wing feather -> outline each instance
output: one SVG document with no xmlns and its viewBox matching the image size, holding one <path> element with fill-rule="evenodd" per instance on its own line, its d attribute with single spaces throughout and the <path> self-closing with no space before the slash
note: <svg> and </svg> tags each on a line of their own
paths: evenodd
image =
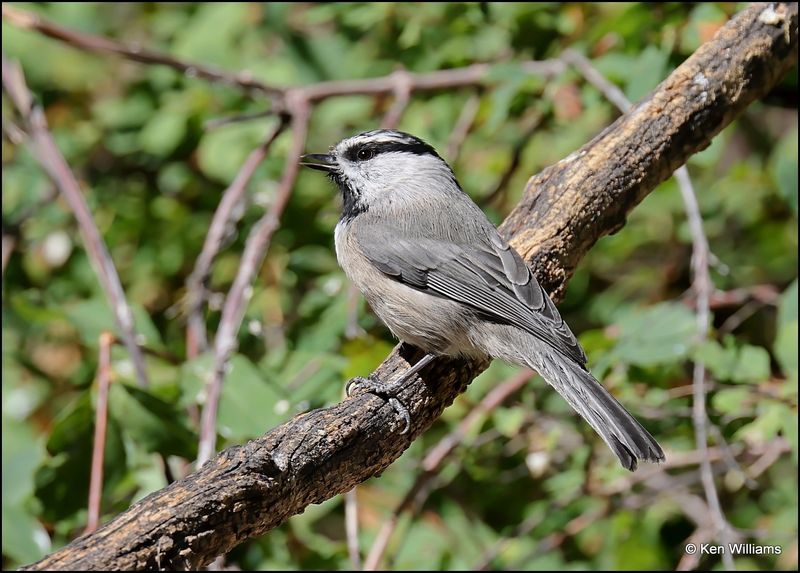
<svg viewBox="0 0 800 573">
<path fill-rule="evenodd" d="M 360 232 L 357 241 L 364 255 L 385 275 L 420 291 L 459 302 L 476 310 L 490 320 L 514 325 L 523 329 L 581 365 L 586 363 L 585 353 L 549 298 L 519 255 L 496 234 L 486 234 L 481 241 L 467 245 L 427 238 L 410 238 L 393 229 L 389 240 L 381 239 L 367 230 Z"/>
</svg>

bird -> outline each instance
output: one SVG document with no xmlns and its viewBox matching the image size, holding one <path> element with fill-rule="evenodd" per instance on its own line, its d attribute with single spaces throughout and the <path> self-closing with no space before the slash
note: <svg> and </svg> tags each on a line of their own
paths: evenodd
<svg viewBox="0 0 800 573">
<path fill-rule="evenodd" d="M 375 313 L 398 340 L 423 350 L 427 354 L 395 381 L 387 382 L 357 378 L 366 391 L 386 396 L 409 424 L 408 413 L 395 396 L 410 378 L 438 357 L 491 358 L 533 369 L 562 396 L 604 440 L 624 468 L 634 472 L 639 461 L 664 462 L 664 452 L 652 435 L 613 397 L 589 371 L 585 352 L 528 266 L 460 186 L 452 169 L 430 144 L 415 136 L 398 130 L 378 129 L 347 137 L 324 154 L 303 154 L 300 165 L 326 173 L 342 194 L 342 212 L 334 233 L 337 260 L 349 279 L 359 289 Z"/>
</svg>

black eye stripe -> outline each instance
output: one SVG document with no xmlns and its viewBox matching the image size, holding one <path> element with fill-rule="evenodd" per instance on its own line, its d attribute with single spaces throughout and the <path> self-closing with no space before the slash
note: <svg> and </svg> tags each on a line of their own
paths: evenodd
<svg viewBox="0 0 800 573">
<path fill-rule="evenodd" d="M 353 162 L 363 161 L 374 157 L 382 153 L 397 152 L 411 153 L 417 155 L 430 155 L 439 157 L 433 147 L 421 141 L 409 142 L 384 141 L 380 142 L 368 142 L 355 145 L 346 150 L 344 154 L 345 158 Z"/>
</svg>

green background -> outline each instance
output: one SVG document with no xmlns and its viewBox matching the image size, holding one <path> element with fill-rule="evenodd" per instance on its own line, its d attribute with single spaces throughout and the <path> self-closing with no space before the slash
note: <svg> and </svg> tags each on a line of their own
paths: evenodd
<svg viewBox="0 0 800 573">
<path fill-rule="evenodd" d="M 694 345 L 695 318 L 690 295 L 691 237 L 675 180 L 664 182 L 636 208 L 621 231 L 600 241 L 582 261 L 559 308 L 587 350 L 593 372 L 640 418 L 673 458 L 691 457 L 696 449 L 691 418 L 691 360 L 703 359 L 710 371 L 711 446 L 729 454 L 714 464 L 723 511 L 744 540 L 781 546 L 781 556 L 736 558 L 738 568 L 797 569 L 797 121 L 796 70 L 770 96 L 752 105 L 689 164 L 714 259 L 711 278 L 728 303 L 715 302 L 710 340 Z M 516 61 L 557 57 L 569 46 L 582 52 L 634 102 L 648 93 L 744 4 L 381 3 L 347 4 L 13 3 L 67 27 L 229 70 L 248 70 L 263 81 L 283 85 L 387 75 L 399 67 L 422 72 L 486 62 L 495 64 L 485 87 L 414 95 L 398 126 L 427 140 L 443 153 L 464 104 L 477 93 L 480 104 L 470 133 L 453 166 L 464 188 L 498 224 L 519 199 L 528 177 L 579 148 L 619 115 L 612 105 L 572 69 L 549 81 L 522 74 Z M 202 402 L 209 355 L 187 362 L 181 297 L 222 192 L 276 120 L 269 117 L 207 130 L 206 121 L 265 110 L 265 100 L 168 69 L 85 52 L 3 23 L 3 51 L 20 61 L 32 91 L 43 106 L 59 147 L 78 177 L 144 334 L 151 388 L 133 390 L 132 366 L 123 347 L 114 347 L 102 508 L 105 521 L 166 482 L 162 455 L 179 477 L 196 454 L 197 427 L 187 412 Z M 669 468 L 664 479 L 640 480 L 621 469 L 608 449 L 541 379 L 535 378 L 501 406 L 480 418 L 436 478 L 427 501 L 412 514 L 404 514 L 387 553 L 387 567 L 403 569 L 487 567 L 491 569 L 675 568 L 693 531 L 692 506 L 705 507 L 696 460 Z M 39 558 L 80 534 L 85 524 L 93 431 L 98 335 L 115 327 L 108 305 L 85 253 L 73 216 L 29 152 L 3 138 L 2 222 L 19 241 L 2 278 L 3 567 L 12 568 Z M 354 316 L 347 281 L 336 262 L 332 235 L 340 210 L 335 191 L 319 174 L 302 172 L 256 281 L 219 408 L 219 447 L 258 436 L 296 413 L 339 401 L 346 378 L 371 372 L 394 346 L 388 332 L 359 300 Z M 337 496 L 228 554 L 227 562 L 248 569 L 350 568 L 345 539 L 343 498 Z M 514 368 L 495 362 L 392 467 L 358 488 L 360 543 L 363 552 L 422 471 L 420 461 L 493 387 L 514 375 Z M 209 288 L 225 294 L 234 278 L 248 231 L 273 198 L 291 140 L 282 134 L 248 186 L 247 203 L 214 265 Z M 392 103 L 389 97 L 352 96 L 330 99 L 314 107 L 306 150 L 320 152 L 352 133 L 377 127 Z M 519 146 L 521 164 L 500 192 L 488 198 Z M 212 334 L 219 320 L 218 307 L 205 315 Z M 701 568 L 720 568 L 719 557 L 703 557 Z M 4 124 L 14 113 L 4 95 Z"/>
</svg>

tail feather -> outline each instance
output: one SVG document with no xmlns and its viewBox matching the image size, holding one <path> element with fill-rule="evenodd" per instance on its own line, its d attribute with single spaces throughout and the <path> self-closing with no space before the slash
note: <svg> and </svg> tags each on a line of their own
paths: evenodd
<svg viewBox="0 0 800 573">
<path fill-rule="evenodd" d="M 566 357 L 562 357 L 551 349 L 540 348 L 530 366 L 536 370 L 591 426 L 604 440 L 619 459 L 623 467 L 631 471 L 636 469 L 639 461 L 663 462 L 665 458 L 662 448 L 650 434 L 584 367 Z"/>
</svg>

